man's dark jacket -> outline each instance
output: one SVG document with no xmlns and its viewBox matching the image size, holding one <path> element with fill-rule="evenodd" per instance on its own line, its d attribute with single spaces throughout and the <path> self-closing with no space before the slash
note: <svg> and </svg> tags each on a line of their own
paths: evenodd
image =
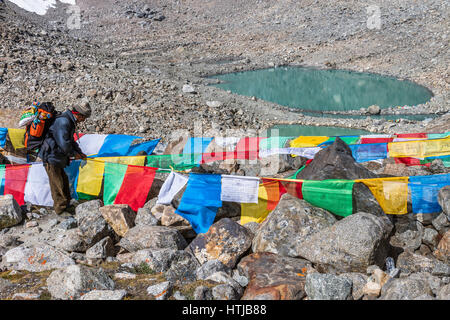
<svg viewBox="0 0 450 320">
<path fill-rule="evenodd" d="M 67 110 L 57 117 L 52 125 L 51 125 L 38 155 L 44 163 L 48 163 L 64 169 L 69 163 L 69 158 L 74 156 L 78 153 L 82 153 L 81 149 L 74 139 L 74 136 L 76 124 L 76 120 L 71 111 Z"/>
</svg>

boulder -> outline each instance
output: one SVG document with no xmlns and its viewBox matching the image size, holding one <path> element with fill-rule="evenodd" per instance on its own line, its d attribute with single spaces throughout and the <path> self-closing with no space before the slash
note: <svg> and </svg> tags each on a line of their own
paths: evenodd
<svg viewBox="0 0 450 320">
<path fill-rule="evenodd" d="M 102 215 L 105 220 L 120 237 L 123 237 L 128 231 L 130 229 L 135 226 L 134 222 L 136 217 L 136 213 L 126 204 L 118 204 L 116 205 L 110 205 L 102 207 L 99 209 Z"/>
<path fill-rule="evenodd" d="M 332 214 L 323 209 L 315 207 L 303 200 L 301 200 L 289 194 L 284 194 L 276 208 L 269 215 L 261 225 L 253 240 L 252 247 L 253 252 L 272 252 L 283 256 L 298 257 L 300 249 L 308 238 L 319 231 L 331 226 L 337 221 Z"/>
<path fill-rule="evenodd" d="M 202 265 L 209 260 L 213 260 L 217 259 L 230 268 L 234 268 L 237 262 L 242 256 L 251 246 L 252 237 L 249 231 L 245 228 L 232 220 L 228 218 L 224 218 L 212 225 L 207 233 L 202 234 L 198 234 L 196 238 L 191 242 L 186 250 L 191 252 Z"/>
<path fill-rule="evenodd" d="M 93 290 L 114 290 L 115 285 L 112 279 L 101 269 L 96 269 L 78 265 L 74 265 L 63 269 L 53 271 L 47 279 L 47 284 L 48 290 L 54 299 L 69 300 L 76 300 L 83 294 L 85 294 Z"/>
<path fill-rule="evenodd" d="M 235 293 L 235 297 L 236 295 L 238 300 L 242 295 L 244 290 L 243 289 L 239 283 L 235 280 L 228 274 L 224 272 L 220 271 L 212 274 L 206 278 L 206 280 L 213 281 L 217 283 L 226 284 L 230 286 L 234 289 Z"/>
<path fill-rule="evenodd" d="M 231 285 L 227 284 L 220 284 L 212 288 L 211 293 L 214 300 L 223 300 L 227 301 L 234 300 L 239 300 L 240 298 L 239 294 L 236 291 Z"/>
<path fill-rule="evenodd" d="M 165 206 L 161 217 L 161 225 L 166 226 L 186 225 L 190 225 L 188 221 L 184 218 L 176 213 L 175 212 L 176 209 L 171 206 Z"/>
<path fill-rule="evenodd" d="M 83 295 L 78 299 L 81 300 L 109 300 L 107 301 L 114 300 L 122 300 L 127 294 L 126 290 L 93 290 Z"/>
<path fill-rule="evenodd" d="M 436 248 L 439 243 L 439 239 L 441 238 L 436 230 L 432 228 L 425 228 L 424 231 L 422 239 L 422 242 L 427 245 L 431 248 Z"/>
<path fill-rule="evenodd" d="M 139 225 L 130 229 L 119 242 L 119 246 L 120 246 L 130 252 L 134 252 L 139 250 L 148 248 L 157 249 L 161 249 L 168 248 L 180 250 L 184 249 L 187 245 L 186 241 L 177 230 L 168 227 L 160 226 L 151 226 Z"/>
<path fill-rule="evenodd" d="M 432 296 L 432 291 L 427 281 L 414 278 L 407 277 L 405 278 L 394 279 L 390 281 L 382 288 L 381 293 L 380 300 L 410 300 L 414 299 L 423 295 L 428 295 Z"/>
<path fill-rule="evenodd" d="M 138 209 L 135 221 L 136 226 L 137 225 L 143 225 L 154 226 L 158 225 L 159 221 L 152 214 L 150 209 L 146 208 L 142 208 Z"/>
<path fill-rule="evenodd" d="M 396 247 L 403 248 L 404 250 L 408 249 L 413 251 L 419 248 L 422 243 L 423 236 L 425 231 L 423 225 L 418 221 L 412 220 L 406 215 L 401 215 L 396 217 L 395 226 L 395 234 L 391 237 L 390 241 L 391 245 Z"/>
<path fill-rule="evenodd" d="M 388 241 L 390 235 L 393 227 L 389 220 L 370 214 L 361 212 L 344 218 L 333 225 L 314 234 L 304 242 L 302 247 L 298 248 L 298 255 L 316 264 L 325 272 L 329 273 L 336 270 L 343 272 L 365 272 L 368 266 L 374 264 L 382 267 L 390 249 Z"/>
<path fill-rule="evenodd" d="M 432 254 L 438 259 L 448 264 L 450 264 L 450 230 L 445 233 L 437 246 L 436 250 Z"/>
<path fill-rule="evenodd" d="M 86 251 L 86 257 L 92 259 L 104 259 L 115 255 L 115 249 L 114 244 L 111 238 L 110 237 L 106 237 L 98 242 L 93 246 Z"/>
<path fill-rule="evenodd" d="M 83 236 L 82 232 L 77 228 L 75 229 L 71 229 L 57 236 L 54 242 L 53 242 L 55 246 L 68 252 L 78 252 L 83 253 L 88 249 L 88 245 Z"/>
<path fill-rule="evenodd" d="M 262 253 L 254 253 L 243 258 L 237 266 L 240 274 L 250 280 L 241 300 L 300 300 L 306 296 L 305 287 L 305 281 L 307 272 L 311 267 L 311 263 L 303 259 L 285 257 L 271 253 L 264 252 Z"/>
<path fill-rule="evenodd" d="M 305 290 L 309 300 L 350 300 L 351 296 L 352 288 L 352 281 L 346 277 L 342 277 L 331 274 L 327 274 L 314 273 L 306 275 L 306 279 Z"/>
<path fill-rule="evenodd" d="M 0 197 L 0 230 L 6 228 L 14 226 L 20 223 L 23 219 L 22 214 L 20 207 L 17 202 L 12 195 L 8 194 Z"/>
<path fill-rule="evenodd" d="M 402 274 L 405 274 L 419 272 L 428 272 L 436 276 L 450 276 L 450 265 L 444 263 L 436 259 L 432 258 L 424 257 L 424 256 L 412 253 L 409 251 L 405 251 L 398 256 L 397 263 L 397 268 L 399 268 Z"/>
<path fill-rule="evenodd" d="M 206 286 L 198 286 L 194 291 L 194 300 L 213 300 L 211 289 Z"/>
<path fill-rule="evenodd" d="M 196 275 L 197 279 L 201 280 L 205 280 L 211 275 L 217 272 L 224 272 L 229 275 L 231 274 L 231 269 L 223 264 L 221 261 L 217 260 L 209 260 L 199 267 L 196 271 Z"/>
<path fill-rule="evenodd" d="M 450 231 L 450 218 L 444 213 L 439 214 L 436 218 L 432 220 L 432 224 L 434 228 L 438 231 L 440 235 L 444 235 L 449 229 Z"/>
<path fill-rule="evenodd" d="M 100 209 L 103 204 L 101 200 L 93 200 L 81 204 L 76 207 L 76 213 L 75 217 L 78 222 L 78 228 L 82 233 L 85 240 L 89 247 L 93 245 L 102 239 L 108 236 L 114 237 L 114 231 L 105 220 L 101 214 Z"/>
<path fill-rule="evenodd" d="M 368 280 L 368 276 L 362 273 L 342 273 L 339 277 L 344 277 L 348 279 L 352 282 L 352 294 L 353 300 L 359 300 L 363 297 L 364 293 L 364 287 L 366 284 Z"/>
<path fill-rule="evenodd" d="M 442 209 L 445 214 L 449 217 L 450 217 L 450 186 L 445 186 L 439 190 L 438 197 L 438 202 Z"/>
<path fill-rule="evenodd" d="M 176 252 L 171 260 L 170 268 L 165 272 L 165 278 L 172 283 L 177 284 L 184 285 L 191 282 L 196 281 L 196 269 L 200 266 L 198 262 L 194 256 L 190 253 L 182 250 Z"/>
<path fill-rule="evenodd" d="M 131 261 L 134 265 L 139 265 L 145 262 L 153 271 L 158 272 L 166 272 L 170 267 L 173 259 L 178 251 L 172 248 L 167 248 L 163 249 L 143 249 L 138 251 L 133 254 Z"/>
<path fill-rule="evenodd" d="M 59 224 L 58 224 L 57 228 L 64 230 L 69 230 L 77 227 L 78 225 L 78 224 L 77 220 L 73 217 L 70 217 L 64 220 Z"/>
<path fill-rule="evenodd" d="M 64 268 L 75 264 L 74 260 L 65 252 L 59 249 L 43 244 L 40 245 L 24 244 L 6 252 L 2 260 L 2 264 L 8 268 L 6 269 L 23 270 L 34 272 L 40 272 L 48 270 Z"/>
</svg>

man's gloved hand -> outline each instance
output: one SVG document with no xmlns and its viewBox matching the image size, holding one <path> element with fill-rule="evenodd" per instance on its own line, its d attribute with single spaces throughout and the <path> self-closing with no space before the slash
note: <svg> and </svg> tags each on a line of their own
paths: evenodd
<svg viewBox="0 0 450 320">
<path fill-rule="evenodd" d="M 75 160 L 84 159 L 88 157 L 83 153 L 79 153 L 75 156 Z"/>
</svg>

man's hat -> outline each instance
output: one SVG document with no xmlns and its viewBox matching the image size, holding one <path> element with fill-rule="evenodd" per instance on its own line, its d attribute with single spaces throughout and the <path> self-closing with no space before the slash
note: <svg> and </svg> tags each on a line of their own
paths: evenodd
<svg viewBox="0 0 450 320">
<path fill-rule="evenodd" d="M 73 111 L 75 111 L 87 118 L 91 116 L 91 108 L 89 103 L 87 102 L 83 102 L 79 104 L 73 106 Z"/>
</svg>

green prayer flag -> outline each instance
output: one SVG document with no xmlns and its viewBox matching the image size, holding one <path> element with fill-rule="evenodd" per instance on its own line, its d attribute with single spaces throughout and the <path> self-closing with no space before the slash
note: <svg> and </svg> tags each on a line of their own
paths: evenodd
<svg viewBox="0 0 450 320">
<path fill-rule="evenodd" d="M 429 139 L 438 139 L 445 138 L 450 135 L 450 132 L 446 132 L 446 133 L 433 134 L 433 133 L 428 134 L 427 137 Z"/>
<path fill-rule="evenodd" d="M 343 137 L 338 137 L 342 139 L 346 144 L 350 145 L 353 144 L 357 144 L 359 142 L 360 138 L 360 136 L 341 136 Z M 333 142 L 335 141 L 336 137 L 330 137 L 326 142 L 326 143 Z"/>
<path fill-rule="evenodd" d="M 128 167 L 128 165 L 126 165 L 115 163 L 111 163 L 105 162 L 104 181 L 104 186 L 103 199 L 104 205 L 111 205 L 113 204 L 120 189 Z"/>
<path fill-rule="evenodd" d="M 201 160 L 202 154 L 183 154 L 179 155 L 164 155 L 148 156 L 146 164 L 147 167 L 152 167 L 162 169 L 170 169 L 171 167 L 176 170 L 180 170 L 181 171 L 191 169 L 198 166 Z"/>
<path fill-rule="evenodd" d="M 315 206 L 325 209 L 337 215 L 345 217 L 351 215 L 353 212 L 353 202 L 352 193 L 354 181 L 348 180 L 331 179 L 329 180 L 318 181 L 306 180 L 303 182 L 302 189 L 303 199 Z"/>
</svg>

